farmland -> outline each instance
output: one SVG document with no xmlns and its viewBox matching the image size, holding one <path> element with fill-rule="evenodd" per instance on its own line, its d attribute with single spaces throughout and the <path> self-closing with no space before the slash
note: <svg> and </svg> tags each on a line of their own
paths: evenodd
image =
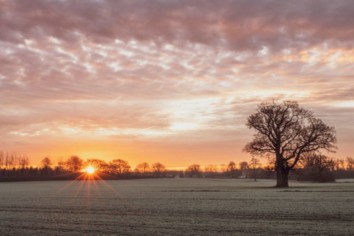
<svg viewBox="0 0 354 236">
<path fill-rule="evenodd" d="M 253 181 L 241 179 L 152 179 L 109 181 L 49 181 L 6 183 L 0 183 L 0 235 L 163 235 L 316 235 L 354 235 L 354 181 L 350 180 L 327 184 L 304 183 L 290 182 L 291 187 L 287 189 L 280 189 L 272 188 L 276 182 L 268 180 Z"/>
</svg>

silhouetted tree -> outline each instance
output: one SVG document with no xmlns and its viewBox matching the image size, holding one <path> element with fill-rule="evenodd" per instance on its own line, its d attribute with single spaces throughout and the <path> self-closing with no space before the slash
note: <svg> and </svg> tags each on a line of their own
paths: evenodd
<svg viewBox="0 0 354 236">
<path fill-rule="evenodd" d="M 51 167 L 52 163 L 51 159 L 48 157 L 46 157 L 42 159 L 40 164 L 41 168 L 44 168 L 49 169 Z"/>
<path fill-rule="evenodd" d="M 201 177 L 202 173 L 202 171 L 200 165 L 196 164 L 193 164 L 189 166 L 188 167 L 186 170 L 186 175 L 190 177 Z"/>
<path fill-rule="evenodd" d="M 24 169 L 28 167 L 29 163 L 29 161 L 28 157 L 23 157 L 19 159 L 19 164 L 20 168 Z"/>
<path fill-rule="evenodd" d="M 210 164 L 204 167 L 206 173 L 207 172 L 213 173 L 217 172 L 217 166 L 212 164 Z"/>
<path fill-rule="evenodd" d="M 249 167 L 248 162 L 242 161 L 244 162 L 241 162 L 239 163 L 241 174 L 240 178 L 247 178 L 247 174 Z"/>
<path fill-rule="evenodd" d="M 11 169 L 15 167 L 15 155 L 13 154 L 6 153 L 4 156 L 4 163 L 5 169 Z"/>
<path fill-rule="evenodd" d="M 138 164 L 136 167 L 136 171 L 144 174 L 149 171 L 150 166 L 149 165 L 147 162 L 145 162 Z"/>
<path fill-rule="evenodd" d="M 235 177 L 235 173 L 237 168 L 236 167 L 236 163 L 232 161 L 231 160 L 227 166 L 227 173 L 229 173 L 230 177 L 233 178 Z"/>
<path fill-rule="evenodd" d="M 40 169 L 41 167 L 40 171 L 42 175 L 49 175 L 52 169 L 51 167 L 52 163 L 52 162 L 49 157 L 46 157 L 41 160 Z"/>
<path fill-rule="evenodd" d="M 154 163 L 153 165 L 152 163 L 152 168 L 154 173 L 158 176 L 160 176 L 164 173 L 162 172 L 165 172 L 166 168 L 163 164 L 159 163 Z"/>
<path fill-rule="evenodd" d="M 248 127 L 257 131 L 252 142 L 246 145 L 245 151 L 258 155 L 273 155 L 277 176 L 277 187 L 288 187 L 288 177 L 289 171 L 295 167 L 301 157 L 304 153 L 313 152 L 322 149 L 333 151 L 335 147 L 334 144 L 336 142 L 335 129 L 326 125 L 323 121 L 314 117 L 312 113 L 300 107 L 297 102 L 288 101 L 280 103 L 274 101 L 271 103 L 263 103 L 258 106 L 257 112 L 249 116 L 247 123 Z"/>
<path fill-rule="evenodd" d="M 67 169 L 73 172 L 77 172 L 81 170 L 83 165 L 83 160 L 77 156 L 72 156 L 66 161 L 66 165 Z"/>
<path fill-rule="evenodd" d="M 231 171 L 229 172 L 236 170 L 237 169 L 236 164 L 235 162 L 231 161 L 230 161 L 227 167 L 227 171 Z"/>
<path fill-rule="evenodd" d="M 332 182 L 335 180 L 333 172 L 335 168 L 335 161 L 332 159 L 324 155 L 316 153 L 306 153 L 301 157 L 299 162 L 303 169 L 300 172 L 300 180 L 306 180 L 324 182 Z"/>
<path fill-rule="evenodd" d="M 119 174 L 129 173 L 127 172 L 129 172 L 131 167 L 130 166 L 127 161 L 120 159 L 116 159 L 111 162 L 111 167 L 112 165 L 114 170 L 115 168 L 115 172 Z"/>
<path fill-rule="evenodd" d="M 218 169 L 216 165 L 210 164 L 204 167 L 205 177 L 216 177 L 218 173 L 217 174 L 218 170 Z"/>
<path fill-rule="evenodd" d="M 0 151 L 0 169 L 3 167 L 4 163 L 4 155 L 3 151 Z"/>
<path fill-rule="evenodd" d="M 51 172 L 51 168 L 52 162 L 50 158 L 48 157 L 46 157 L 42 159 L 40 163 L 40 173 L 43 175 L 49 175 Z"/>
<path fill-rule="evenodd" d="M 101 172 L 106 172 L 110 171 L 107 169 L 109 169 L 108 165 L 105 161 L 97 159 L 88 159 L 85 163 L 84 165 L 87 166 L 92 166 L 96 171 Z"/>
<path fill-rule="evenodd" d="M 335 163 L 335 166 L 336 170 L 344 170 L 345 168 L 345 161 L 342 159 L 337 159 Z"/>
<path fill-rule="evenodd" d="M 55 168 L 55 173 L 57 174 L 61 174 L 66 171 L 64 170 L 66 165 L 66 162 L 61 158 L 60 158 L 57 163 L 56 167 Z"/>
<path fill-rule="evenodd" d="M 352 157 L 348 157 L 346 158 L 347 166 L 347 170 L 351 171 L 354 170 L 354 158 Z"/>
<path fill-rule="evenodd" d="M 253 171 L 254 182 L 255 181 L 257 180 L 257 169 L 260 165 L 260 163 L 259 159 L 252 157 L 254 158 L 251 158 L 249 166 Z"/>
</svg>

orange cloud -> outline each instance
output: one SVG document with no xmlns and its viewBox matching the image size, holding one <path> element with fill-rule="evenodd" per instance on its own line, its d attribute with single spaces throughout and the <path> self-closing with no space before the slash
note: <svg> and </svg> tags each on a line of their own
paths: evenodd
<svg viewBox="0 0 354 236">
<path fill-rule="evenodd" d="M 47 1 L 36 0 L 32 1 L 0 1 L 0 149 L 25 153 L 37 159 L 45 155 L 61 156 L 79 154 L 86 158 L 125 158 L 133 163 L 141 161 L 161 161 L 170 166 L 183 166 L 197 162 L 201 164 L 222 163 L 232 160 L 239 161 L 250 157 L 241 151 L 251 134 L 244 124 L 248 115 L 253 112 L 257 104 L 270 98 L 295 99 L 332 125 L 336 126 L 340 149 L 336 156 L 351 156 L 354 150 L 351 146 L 354 109 L 352 105 L 354 98 L 353 67 L 353 2 L 348 0 L 316 2 L 305 0 L 296 3 L 258 0 L 256 4 L 249 1 L 190 1 Z"/>
</svg>

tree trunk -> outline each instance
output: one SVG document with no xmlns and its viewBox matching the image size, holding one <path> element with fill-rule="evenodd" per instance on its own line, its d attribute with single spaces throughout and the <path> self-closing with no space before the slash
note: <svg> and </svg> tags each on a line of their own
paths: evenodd
<svg viewBox="0 0 354 236">
<path fill-rule="evenodd" d="M 256 170 L 254 167 L 254 181 L 257 181 Z"/>
<path fill-rule="evenodd" d="M 289 187 L 288 186 L 288 178 L 289 170 L 285 169 L 282 165 L 277 165 L 277 182 L 276 187 L 283 188 Z"/>
</svg>

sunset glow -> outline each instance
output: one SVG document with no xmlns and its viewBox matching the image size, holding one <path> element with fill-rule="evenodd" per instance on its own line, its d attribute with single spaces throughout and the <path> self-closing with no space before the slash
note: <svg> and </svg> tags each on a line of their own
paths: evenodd
<svg viewBox="0 0 354 236">
<path fill-rule="evenodd" d="M 185 167 L 192 163 L 218 165 L 250 159 L 250 155 L 241 151 L 253 134 L 245 125 L 248 115 L 252 113 L 260 102 L 276 98 L 280 100 L 297 100 L 301 106 L 314 112 L 316 116 L 337 129 L 338 150 L 334 157 L 353 156 L 354 122 L 354 43 L 353 39 L 354 19 L 354 1 L 326 1 L 316 4 L 308 0 L 292 1 L 204 1 L 96 1 L 0 1 L 0 151 L 30 156 L 32 164 L 38 164 L 42 158 L 49 155 L 54 162 L 64 159 L 71 155 L 77 155 L 84 159 L 95 158 L 109 161 L 115 158 L 122 158 L 128 161 L 132 167 L 141 162 L 161 162 L 170 168 Z"/>
</svg>

